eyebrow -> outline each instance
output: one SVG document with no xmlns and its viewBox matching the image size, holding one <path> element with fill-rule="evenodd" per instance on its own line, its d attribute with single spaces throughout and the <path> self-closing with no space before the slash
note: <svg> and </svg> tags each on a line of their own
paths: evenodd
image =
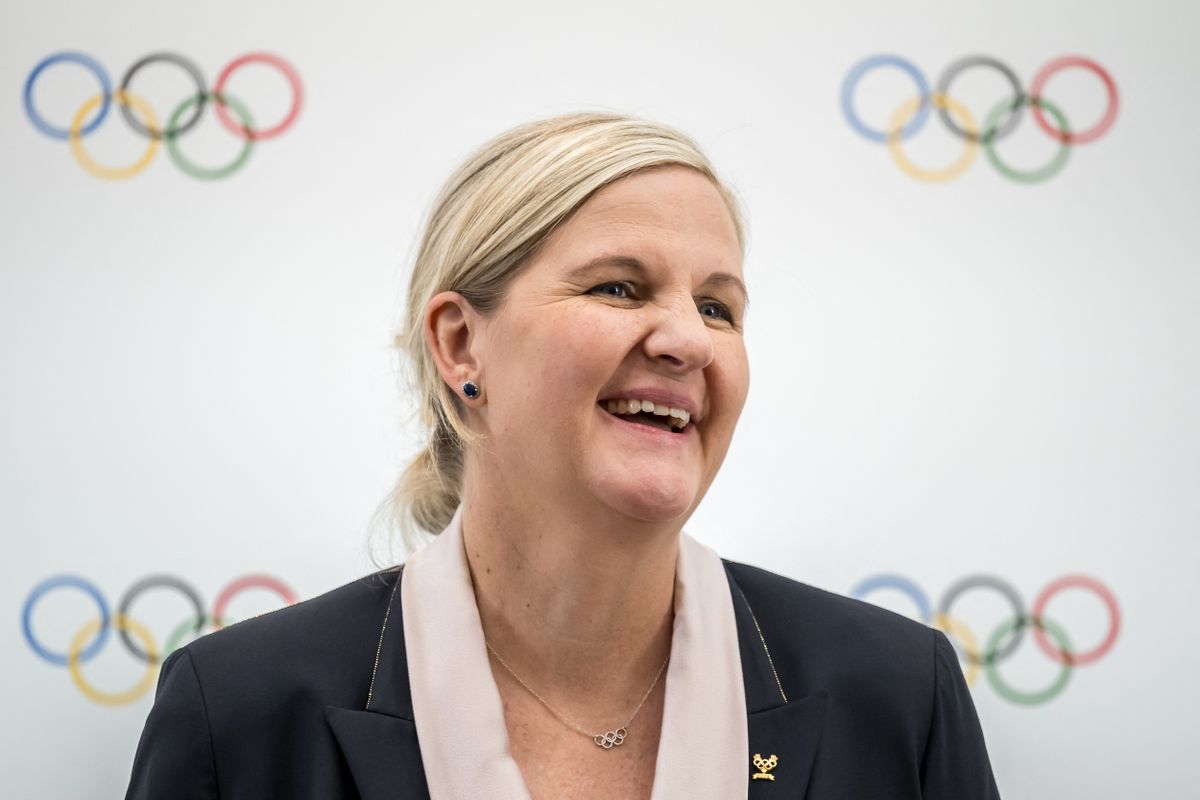
<svg viewBox="0 0 1200 800">
<path fill-rule="evenodd" d="M 645 264 L 636 257 L 621 255 L 608 255 L 597 257 L 572 270 L 567 277 L 577 279 L 600 267 L 607 266 L 619 266 L 631 269 L 644 275 L 648 274 L 649 270 Z M 713 272 L 702 282 L 701 286 L 731 286 L 742 293 L 744 304 L 749 307 L 750 301 L 748 291 L 743 281 L 736 275 L 726 272 Z"/>
</svg>

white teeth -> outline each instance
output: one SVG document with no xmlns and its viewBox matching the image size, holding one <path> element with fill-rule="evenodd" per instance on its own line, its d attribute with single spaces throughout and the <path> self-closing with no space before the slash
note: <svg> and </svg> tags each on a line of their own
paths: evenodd
<svg viewBox="0 0 1200 800">
<path fill-rule="evenodd" d="M 665 416 L 669 425 L 674 428 L 681 429 L 687 426 L 690 421 L 690 413 L 685 409 L 657 404 L 650 400 L 626 399 L 604 401 L 608 413 L 622 414 L 652 413 L 657 416 Z"/>
</svg>

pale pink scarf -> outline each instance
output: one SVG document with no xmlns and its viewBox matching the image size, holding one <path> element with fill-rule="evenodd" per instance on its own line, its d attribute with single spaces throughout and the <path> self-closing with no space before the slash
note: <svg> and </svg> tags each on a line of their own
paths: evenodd
<svg viewBox="0 0 1200 800">
<path fill-rule="evenodd" d="M 528 800 L 529 793 L 510 751 L 500 696 L 494 683 L 464 549 L 461 505 L 445 530 L 432 543 L 408 559 L 402 574 L 403 623 L 414 717 L 431 800 Z M 746 709 L 734 609 L 721 558 L 684 532 L 681 536 L 676 572 L 672 650 L 665 678 L 665 708 L 651 800 L 693 800 L 699 797 L 747 798 L 749 759 Z"/>
</svg>

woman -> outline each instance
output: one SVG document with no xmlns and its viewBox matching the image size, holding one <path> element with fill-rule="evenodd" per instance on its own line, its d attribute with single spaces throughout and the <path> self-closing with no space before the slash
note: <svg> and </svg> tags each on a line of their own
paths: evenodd
<svg viewBox="0 0 1200 800">
<path fill-rule="evenodd" d="M 392 496 L 404 527 L 441 534 L 405 563 L 314 599 L 202 638 L 168 658 L 134 764 L 129 798 L 747 798 L 997 798 L 977 718 L 953 651 L 945 636 L 882 610 L 720 558 L 681 531 L 722 464 L 746 397 L 750 375 L 742 331 L 748 302 L 742 274 L 743 234 L 737 205 L 693 142 L 670 128 L 613 114 L 575 114 L 524 125 L 490 142 L 451 178 L 435 206 L 415 264 L 401 344 L 410 358 L 431 437 Z"/>
</svg>

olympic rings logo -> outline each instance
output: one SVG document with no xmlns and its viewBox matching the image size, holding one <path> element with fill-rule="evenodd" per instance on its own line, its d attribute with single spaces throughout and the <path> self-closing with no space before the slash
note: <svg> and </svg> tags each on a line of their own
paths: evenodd
<svg viewBox="0 0 1200 800">
<path fill-rule="evenodd" d="M 297 601 L 296 593 L 281 580 L 267 575 L 251 574 L 234 579 L 220 591 L 210 612 L 206 612 L 202 597 L 191 584 L 175 576 L 160 574 L 143 578 L 128 588 L 121 597 L 114 613 L 98 587 L 86 579 L 72 575 L 51 576 L 33 588 L 23 606 L 22 625 L 24 636 L 33 653 L 50 664 L 66 668 L 73 682 L 84 696 L 100 705 L 119 706 L 134 702 L 153 686 L 162 660 L 184 643 L 184 636 L 199 635 L 205 627 L 219 629 L 229 622 L 225 613 L 233 598 L 247 589 L 260 588 L 276 594 L 289 606 Z M 37 637 L 32 627 L 35 605 L 48 594 L 61 589 L 73 589 L 88 594 L 97 607 L 98 614 L 81 625 L 64 650 L 52 650 Z M 146 665 L 139 679 L 132 687 L 122 691 L 104 691 L 93 686 L 84 675 L 82 666 L 100 654 L 115 627 L 125 648 L 134 659 Z M 149 628 L 130 615 L 130 608 L 140 595 L 152 589 L 169 589 L 181 595 L 193 608 L 194 614 L 185 619 L 169 633 L 161 650 Z"/>
<path fill-rule="evenodd" d="M 302 109 L 303 91 L 299 75 L 292 65 L 278 56 L 261 52 L 248 53 L 233 60 L 221 70 L 214 86 L 210 89 L 199 66 L 184 56 L 170 52 L 156 52 L 141 58 L 126 70 L 116 90 L 103 66 L 95 58 L 80 52 L 66 51 L 50 55 L 35 66 L 25 81 L 23 95 L 25 112 L 35 128 L 48 137 L 68 142 L 71 152 L 81 167 L 91 175 L 110 180 L 127 179 L 143 171 L 151 162 L 163 141 L 171 159 L 182 172 L 196 179 L 218 179 L 228 177 L 246 164 L 255 143 L 276 137 L 292 126 Z M 268 128 L 258 128 L 246 105 L 226 91 L 226 85 L 237 70 L 251 63 L 265 64 L 280 71 L 290 85 L 292 98 L 289 110 L 282 121 Z M 69 63 L 80 65 L 92 73 L 100 85 L 101 91 L 82 102 L 67 128 L 52 125 L 37 111 L 34 101 L 34 91 L 37 80 L 50 67 Z M 190 160 L 180 147 L 180 139 L 197 125 L 208 103 L 213 105 L 218 121 L 243 142 L 240 152 L 227 164 L 217 167 L 203 167 Z M 161 127 L 157 113 L 149 103 L 130 89 L 133 79 L 142 69 L 155 64 L 172 65 L 184 71 L 195 85 L 195 92 L 181 100 L 167 117 L 166 128 Z M 96 131 L 108 116 L 115 101 L 123 118 L 133 132 L 147 139 L 146 148 L 135 162 L 121 166 L 103 165 L 94 160 L 84 146 L 84 138 Z"/>
<path fill-rule="evenodd" d="M 1013 69 L 997 59 L 981 54 L 958 59 L 943 71 L 932 92 L 925 76 L 911 61 L 895 55 L 881 54 L 869 56 L 853 66 L 846 75 L 841 88 L 842 111 L 851 128 L 869 141 L 886 144 L 895 163 L 908 175 L 927 182 L 943 182 L 958 177 L 974 162 L 981 144 L 989 162 L 1004 177 L 1023 184 L 1043 182 L 1058 174 L 1066 165 L 1072 146 L 1093 142 L 1103 136 L 1114 124 L 1120 106 L 1117 88 L 1112 76 L 1095 61 L 1079 56 L 1064 56 L 1051 60 L 1037 72 L 1027 94 Z M 1094 74 L 1102 83 L 1107 94 L 1107 107 L 1100 121 L 1085 131 L 1073 132 L 1062 109 L 1042 94 L 1046 84 L 1056 73 L 1069 68 L 1081 68 Z M 886 130 L 866 126 L 855 110 L 854 97 L 859 83 L 869 72 L 884 67 L 899 68 L 916 84 L 917 94 L 896 106 Z M 1043 167 L 1031 170 L 1017 170 L 1001 159 L 996 145 L 1016 128 L 1027 106 L 1040 129 L 1060 144 L 1055 154 Z M 1011 88 L 1011 95 L 998 101 L 985 118 L 981 131 L 967 108 L 951 96 L 950 86 L 962 72 L 979 67 L 997 70 Z M 950 132 L 965 143 L 957 160 L 944 167 L 928 168 L 913 164 L 901 144 L 914 137 L 926 123 L 933 109 Z"/>
<path fill-rule="evenodd" d="M 923 589 L 912 581 L 896 574 L 880 574 L 861 581 L 851 592 L 852 598 L 861 599 L 878 590 L 891 589 L 907 595 L 917 607 L 922 621 L 947 634 L 956 645 L 967 663 L 965 674 L 968 685 L 974 685 L 982 668 L 996 693 L 1015 704 L 1038 705 L 1053 699 L 1066 688 L 1074 668 L 1095 663 L 1112 649 L 1118 637 L 1121 624 L 1120 608 L 1112 591 L 1097 579 L 1081 575 L 1065 575 L 1051 582 L 1037 596 L 1031 609 L 1027 609 L 1020 595 L 1009 582 L 992 575 L 972 575 L 958 580 L 943 593 L 935 613 Z M 1106 607 L 1109 619 L 1107 632 L 1099 644 L 1084 652 L 1076 652 L 1064 628 L 1045 615 L 1046 608 L 1057 593 L 1071 588 L 1088 590 L 1096 595 Z M 1061 667 L 1055 679 L 1045 688 L 1034 691 L 1025 691 L 1012 687 L 1000 674 L 999 665 L 1016 651 L 1030 627 L 1037 647 Z M 1011 608 L 1012 616 L 998 626 L 988 637 L 981 654 L 976 638 L 964 622 L 953 615 L 953 605 L 966 593 L 975 590 L 988 590 L 999 594 Z"/>
</svg>

